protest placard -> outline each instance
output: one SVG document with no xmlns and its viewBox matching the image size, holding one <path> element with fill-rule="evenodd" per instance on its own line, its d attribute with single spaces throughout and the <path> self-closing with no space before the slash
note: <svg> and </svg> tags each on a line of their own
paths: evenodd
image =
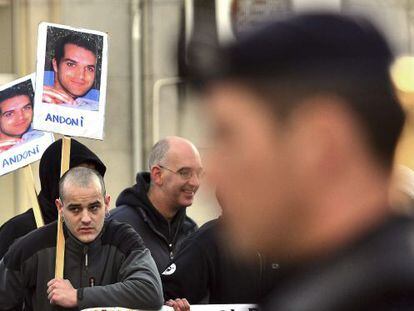
<svg viewBox="0 0 414 311">
<path fill-rule="evenodd" d="M 99 31 L 75 28 L 63 25 L 47 23 L 40 23 L 38 31 L 37 60 L 37 67 L 35 101 L 34 120 L 33 125 L 35 129 L 54 132 L 66 135 L 99 139 L 103 139 L 105 114 L 108 50 L 107 34 Z"/>
<path fill-rule="evenodd" d="M 34 106 L 34 74 L 18 79 L 0 87 L 0 176 L 16 170 L 40 159 L 44 151 L 54 140 L 53 134 L 35 130 L 32 125 Z"/>
</svg>

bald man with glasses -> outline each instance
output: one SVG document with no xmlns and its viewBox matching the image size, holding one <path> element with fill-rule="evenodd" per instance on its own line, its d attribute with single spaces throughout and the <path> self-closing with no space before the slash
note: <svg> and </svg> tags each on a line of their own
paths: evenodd
<svg viewBox="0 0 414 311">
<path fill-rule="evenodd" d="M 149 158 L 149 172 L 142 172 L 137 174 L 135 185 L 122 191 L 116 202 L 116 208 L 112 210 L 110 218 L 132 225 L 141 236 L 149 249 L 157 265 L 160 274 L 164 271 L 180 248 L 186 237 L 197 230 L 195 222 L 186 215 L 186 208 L 192 204 L 204 173 L 200 155 L 196 147 L 189 141 L 180 137 L 172 136 L 158 141 L 152 148 Z"/>
</svg>

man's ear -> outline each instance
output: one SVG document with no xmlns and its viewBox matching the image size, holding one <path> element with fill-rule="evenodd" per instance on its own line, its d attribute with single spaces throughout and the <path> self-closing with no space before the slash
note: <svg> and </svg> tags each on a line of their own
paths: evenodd
<svg viewBox="0 0 414 311">
<path fill-rule="evenodd" d="M 58 65 L 56 59 L 57 58 L 53 58 L 52 60 L 52 64 L 54 72 L 57 73 L 58 69 Z"/>
<path fill-rule="evenodd" d="M 333 177 L 336 172 L 346 170 L 346 165 L 349 159 L 353 158 L 358 152 L 358 143 L 360 135 L 356 128 L 360 127 L 355 123 L 352 113 L 342 101 L 342 99 L 330 96 L 318 96 L 306 100 L 294 113 L 292 119 L 296 125 L 292 125 L 296 130 L 294 146 L 298 146 L 301 150 L 296 150 L 296 154 L 300 155 L 301 161 L 296 165 L 301 166 L 301 170 L 311 169 L 315 175 L 318 174 L 322 177 L 325 171 L 327 177 Z"/>
<path fill-rule="evenodd" d="M 57 208 L 58 212 L 58 213 L 62 214 L 63 210 L 63 204 L 60 198 L 59 198 L 55 200 L 55 204 Z"/>
<path fill-rule="evenodd" d="M 105 209 L 105 213 L 108 213 L 111 199 L 110 195 L 106 195 L 104 198 Z"/>
<path fill-rule="evenodd" d="M 151 176 L 151 181 L 155 184 L 159 186 L 161 186 L 163 183 L 163 177 L 161 168 L 158 166 L 156 165 L 152 167 L 150 172 Z"/>
</svg>

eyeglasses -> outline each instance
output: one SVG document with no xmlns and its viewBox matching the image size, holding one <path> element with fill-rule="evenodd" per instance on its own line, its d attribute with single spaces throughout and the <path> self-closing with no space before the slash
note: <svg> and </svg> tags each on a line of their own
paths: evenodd
<svg viewBox="0 0 414 311">
<path fill-rule="evenodd" d="M 159 164 L 158 165 L 159 167 L 163 169 L 165 169 L 175 174 L 179 174 L 182 179 L 187 180 L 191 179 L 194 175 L 194 173 L 197 177 L 199 179 L 203 178 L 205 173 L 203 169 L 202 168 L 195 170 L 188 168 L 185 167 L 178 170 L 179 171 L 174 171 L 166 167 Z"/>
</svg>

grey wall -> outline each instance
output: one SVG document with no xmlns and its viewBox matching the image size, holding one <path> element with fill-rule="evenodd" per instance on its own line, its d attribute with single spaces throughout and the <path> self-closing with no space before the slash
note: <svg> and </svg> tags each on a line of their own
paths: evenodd
<svg viewBox="0 0 414 311">
<path fill-rule="evenodd" d="M 13 70 L 12 44 L 4 44 L 4 42 L 8 42 L 8 43 L 12 42 L 12 25 L 10 21 L 12 17 L 12 10 L 11 6 L 6 2 L 2 3 L 0 0 L 0 38 L 2 39 L 2 43 L 0 46 L 0 54 L 3 59 L 0 63 L 0 73 L 12 73 Z"/>
<path fill-rule="evenodd" d="M 13 70 L 18 76 L 34 71 L 37 27 L 40 20 L 105 31 L 109 34 L 109 59 L 107 99 L 105 129 L 105 137 L 103 141 L 84 139 L 78 139 L 97 153 L 108 167 L 106 179 L 108 191 L 112 196 L 114 206 L 117 195 L 126 187 L 132 184 L 135 178 L 135 168 L 142 168 L 149 150 L 153 143 L 152 121 L 153 87 L 157 80 L 173 77 L 177 75 L 175 63 L 175 44 L 178 34 L 179 16 L 182 0 L 157 0 L 135 1 L 141 4 L 141 64 L 137 82 L 134 86 L 132 80 L 133 69 L 131 36 L 132 32 L 132 0 L 55 0 L 16 0 L 14 4 L 17 13 L 12 24 L 16 25 L 13 40 L 20 42 L 14 49 L 18 57 L 18 66 Z M 173 84 L 162 88 L 160 94 L 159 137 L 170 135 L 180 135 L 190 139 L 203 151 L 205 147 L 202 143 L 203 131 L 194 105 L 188 101 L 179 101 L 178 97 L 177 86 Z M 0 224 L 16 214 L 30 207 L 27 198 L 21 172 L 16 172 L 0 178 L 0 194 L 2 198 L 2 213 L 0 213 Z M 189 213 L 200 224 L 218 214 L 214 200 L 211 200 L 211 189 L 201 189 L 194 206 L 189 209 Z M 141 96 L 134 104 L 133 91 L 141 90 Z M 134 135 L 134 124 L 140 126 L 138 130 L 138 140 Z M 32 167 L 37 178 L 39 164 L 35 163 Z M 138 119 L 134 119 L 134 110 L 138 110 Z M 133 149 L 138 149 L 139 154 L 134 156 Z M 4 54 L 0 48 L 0 57 Z"/>
<path fill-rule="evenodd" d="M 105 136 L 104 141 L 79 139 L 100 156 L 109 168 L 106 179 L 108 191 L 113 196 L 113 204 L 120 191 L 134 182 L 136 170 L 143 168 L 148 152 L 157 136 L 161 138 L 168 135 L 180 135 L 193 141 L 200 148 L 203 157 L 208 146 L 205 142 L 205 123 L 198 110 L 197 100 L 190 96 L 179 98 L 178 87 L 175 83 L 165 84 L 161 89 L 159 95 L 159 115 L 153 116 L 154 85 L 169 81 L 178 75 L 175 62 L 176 42 L 178 36 L 181 7 L 185 0 L 16 0 L 12 1 L 0 0 L 0 32 L 4 43 L 0 48 L 0 81 L 5 81 L 2 73 L 11 72 L 20 77 L 31 72 L 35 69 L 35 59 L 37 28 L 38 22 L 47 21 L 105 31 L 109 33 L 109 60 Z M 355 12 L 367 14 L 375 19 L 381 25 L 392 41 L 399 53 L 412 51 L 408 38 L 412 35 L 413 8 L 412 1 L 395 0 L 343 0 L 339 8 L 348 12 Z M 0 178 L 0 189 L 1 203 L 0 224 L 14 215 L 29 208 L 27 197 L 21 172 L 16 172 Z M 212 189 L 205 187 L 200 192 L 194 204 L 189 210 L 190 215 L 200 224 L 218 214 L 215 202 L 212 198 Z M 140 12 L 140 34 L 137 38 L 138 52 L 132 53 L 132 12 Z M 323 0 L 326 2 L 338 7 L 339 0 Z M 155 121 L 159 131 L 158 135 L 153 130 Z M 33 169 L 36 177 L 38 164 L 34 164 Z M 13 3 L 13 10 L 3 4 Z M 140 7 L 131 7 L 132 3 L 139 3 Z M 304 0 L 293 2 L 306 4 Z M 134 67 L 138 70 L 134 76 Z M 131 81 L 136 76 L 136 83 Z"/>
<path fill-rule="evenodd" d="M 78 139 L 83 143 L 91 148 L 101 157 L 108 168 L 106 178 L 107 186 L 114 199 L 119 192 L 133 181 L 131 135 L 131 125 L 133 121 L 131 117 L 131 61 L 130 44 L 131 30 L 129 1 L 94 0 L 90 1 L 72 0 L 68 1 L 61 1 L 60 14 L 60 23 L 80 27 L 103 31 L 109 33 L 109 41 L 108 82 L 105 124 L 105 134 L 104 141 L 96 141 L 88 139 Z"/>
<path fill-rule="evenodd" d="M 144 22 L 144 51 L 143 55 L 144 74 L 143 78 L 144 84 L 145 129 L 147 133 L 152 133 L 152 112 L 154 97 L 154 84 L 167 82 L 177 77 L 176 54 L 176 44 L 178 38 L 182 5 L 184 1 L 178 0 L 154 0 L 146 2 Z M 159 117 L 157 122 L 159 129 L 159 138 L 171 135 L 178 135 L 189 139 L 195 143 L 204 158 L 207 146 L 205 142 L 205 120 L 202 116 L 197 102 L 193 97 L 187 96 L 179 98 L 178 89 L 182 84 L 166 83 L 160 90 L 159 97 Z M 188 210 L 189 215 L 200 224 L 215 217 L 220 213 L 215 200 L 213 190 L 204 183 L 199 192 L 193 205 Z M 154 137 L 146 134 L 146 154 L 152 145 Z"/>
</svg>

